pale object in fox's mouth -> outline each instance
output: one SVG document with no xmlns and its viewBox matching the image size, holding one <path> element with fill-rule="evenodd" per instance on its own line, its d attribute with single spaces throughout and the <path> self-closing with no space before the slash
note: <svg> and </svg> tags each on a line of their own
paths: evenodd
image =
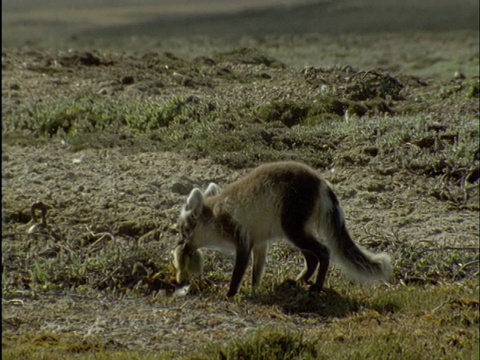
<svg viewBox="0 0 480 360">
<path fill-rule="evenodd" d="M 174 296 L 178 297 L 182 297 L 186 296 L 189 292 L 190 288 L 190 285 L 186 285 L 178 289 L 174 292 Z"/>
</svg>

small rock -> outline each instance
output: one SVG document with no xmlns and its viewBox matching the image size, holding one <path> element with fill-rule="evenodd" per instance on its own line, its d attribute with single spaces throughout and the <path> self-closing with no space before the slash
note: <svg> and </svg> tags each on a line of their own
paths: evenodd
<svg viewBox="0 0 480 360">
<path fill-rule="evenodd" d="M 352 66 L 348 64 L 346 65 L 341 69 L 347 74 L 353 74 L 357 72 L 358 72 L 358 70 Z"/>
<path fill-rule="evenodd" d="M 200 181 L 183 175 L 178 178 L 178 180 L 173 183 L 171 187 L 171 191 L 176 194 L 183 195 L 188 195 L 194 187 L 201 187 L 201 181 Z"/>
<path fill-rule="evenodd" d="M 193 184 L 187 184 L 179 182 L 176 182 L 172 185 L 171 190 L 172 192 L 176 194 L 183 195 L 188 195 L 191 191 L 193 188 Z"/>
<path fill-rule="evenodd" d="M 454 74 L 454 79 L 458 80 L 462 80 L 466 78 L 466 77 L 462 72 L 458 71 L 457 70 Z"/>
<path fill-rule="evenodd" d="M 178 289 L 174 292 L 174 296 L 177 297 L 183 297 L 187 295 L 190 289 L 190 285 L 186 285 Z"/>
<path fill-rule="evenodd" d="M 126 76 L 122 78 L 121 83 L 125 85 L 129 85 L 134 83 L 134 77 L 132 76 Z"/>
<path fill-rule="evenodd" d="M 33 234 L 42 231 L 44 228 L 45 227 L 41 224 L 35 223 L 37 224 L 34 224 L 29 228 L 27 232 L 29 234 Z"/>
</svg>

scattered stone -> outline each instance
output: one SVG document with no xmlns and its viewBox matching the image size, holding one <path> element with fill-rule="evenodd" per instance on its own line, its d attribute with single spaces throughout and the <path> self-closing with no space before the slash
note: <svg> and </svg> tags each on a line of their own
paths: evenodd
<svg viewBox="0 0 480 360">
<path fill-rule="evenodd" d="M 126 76 L 122 78 L 121 83 L 124 85 L 129 85 L 134 83 L 134 77 L 132 76 Z"/>
<path fill-rule="evenodd" d="M 89 52 L 75 52 L 70 55 L 66 55 L 59 58 L 58 61 L 59 64 L 66 67 L 85 66 L 98 66 L 102 64 L 102 62 L 99 57 L 95 56 Z"/>
<path fill-rule="evenodd" d="M 462 80 L 466 78 L 466 77 L 462 72 L 458 71 L 457 70 L 454 74 L 454 79 L 457 80 Z"/>
<path fill-rule="evenodd" d="M 176 194 L 183 195 L 188 195 L 194 187 L 201 187 L 201 182 L 198 180 L 192 179 L 188 177 L 183 175 L 184 176 L 180 176 L 178 180 L 173 183 L 171 187 L 171 191 Z"/>
</svg>

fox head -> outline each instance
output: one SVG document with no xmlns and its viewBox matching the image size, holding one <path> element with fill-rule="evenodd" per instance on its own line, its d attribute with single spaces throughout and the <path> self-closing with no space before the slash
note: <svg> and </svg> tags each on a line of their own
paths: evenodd
<svg viewBox="0 0 480 360">
<path fill-rule="evenodd" d="M 174 258 L 173 262 L 176 272 L 176 279 L 178 284 L 184 284 L 189 282 L 192 275 L 203 273 L 203 258 L 201 253 L 198 249 L 200 244 L 196 244 L 195 240 L 195 236 L 199 226 L 202 223 L 201 218 L 204 206 L 204 198 L 218 194 L 219 190 L 218 186 L 211 182 L 205 192 L 195 187 L 191 192 L 182 208 L 177 227 L 180 233 L 181 238 L 173 252 Z"/>
</svg>

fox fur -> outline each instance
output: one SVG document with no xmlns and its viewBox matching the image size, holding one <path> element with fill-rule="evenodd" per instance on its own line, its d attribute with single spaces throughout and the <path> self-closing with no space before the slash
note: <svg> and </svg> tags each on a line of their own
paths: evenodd
<svg viewBox="0 0 480 360">
<path fill-rule="evenodd" d="M 233 296 L 239 291 L 251 254 L 253 254 L 252 286 L 255 288 L 261 285 L 268 247 L 271 241 L 282 238 L 286 239 L 299 248 L 305 259 L 305 267 L 298 277 L 298 281 L 307 283 L 317 270 L 317 276 L 310 288 L 310 292 L 318 292 L 322 289 L 330 262 L 330 257 L 350 277 L 364 282 L 375 281 L 386 281 L 392 272 L 390 257 L 386 254 L 373 254 L 362 248 L 352 240 L 347 230 L 343 212 L 331 185 L 309 166 L 297 162 L 278 162 L 261 165 L 242 178 L 230 184 L 220 191 L 219 187 L 212 182 L 204 192 L 197 188 L 193 189 L 182 208 L 178 223 L 181 239 L 174 251 L 174 263 L 178 283 L 188 282 L 191 276 L 202 271 L 202 257 L 198 249 L 206 247 L 213 247 L 235 252 L 235 263 L 227 296 Z"/>
</svg>

